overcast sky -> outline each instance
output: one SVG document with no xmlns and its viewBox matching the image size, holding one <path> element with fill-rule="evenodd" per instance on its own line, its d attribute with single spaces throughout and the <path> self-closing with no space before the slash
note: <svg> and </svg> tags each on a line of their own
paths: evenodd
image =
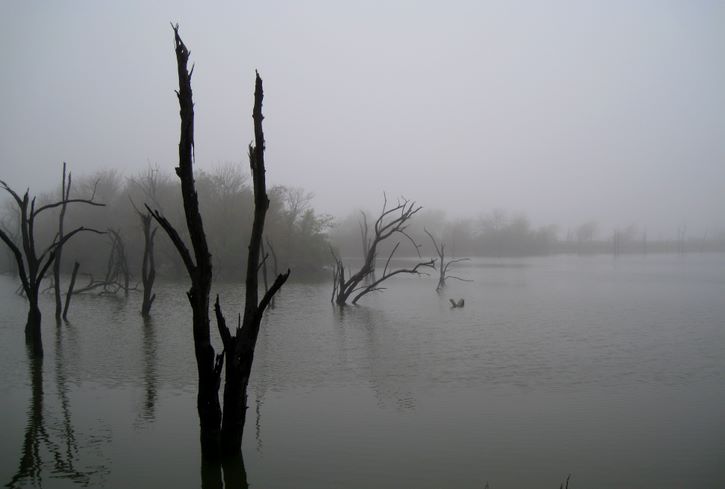
<svg viewBox="0 0 725 489">
<path fill-rule="evenodd" d="M 198 168 L 209 169 L 231 161 L 248 173 L 245 148 L 252 138 L 251 115 L 254 69 L 264 78 L 268 173 L 270 183 L 302 187 L 315 193 L 314 206 L 320 211 L 342 216 L 358 208 L 378 208 L 383 192 L 412 198 L 427 208 L 445 209 L 450 217 L 474 217 L 495 207 L 526 212 L 535 224 L 559 223 L 563 228 L 594 218 L 605 227 L 638 224 L 664 236 L 685 222 L 692 233 L 725 229 L 725 2 L 695 1 L 425 1 L 295 2 L 65 1 L 45 2 L 4 0 L 0 5 L 0 177 L 15 187 L 45 191 L 58 183 L 62 161 L 67 161 L 76 175 L 112 166 L 130 177 L 152 163 L 171 171 L 176 162 L 178 138 L 177 84 L 170 21 L 177 22 L 196 66 L 192 82 L 196 107 L 196 154 Z"/>
</svg>

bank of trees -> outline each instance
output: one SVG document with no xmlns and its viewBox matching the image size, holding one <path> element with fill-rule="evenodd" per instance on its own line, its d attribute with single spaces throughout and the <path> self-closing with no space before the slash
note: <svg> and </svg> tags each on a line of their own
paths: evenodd
<svg viewBox="0 0 725 489">
<path fill-rule="evenodd" d="M 114 229 L 122 239 L 132 279 L 132 286 L 142 286 L 141 266 L 146 248 L 145 226 L 137 211 L 145 212 L 144 201 L 163 212 L 173 223 L 183 220 L 183 208 L 178 189 L 171 172 L 153 166 L 137 174 L 125 176 L 115 170 L 103 170 L 90 175 L 74 176 L 70 199 L 92 195 L 95 188 L 95 200 L 107 204 L 102 208 L 75 207 L 65 215 L 64 223 L 67 230 L 82 226 L 101 230 Z M 239 252 L 246 249 L 253 222 L 253 193 L 251 184 L 244 175 L 244 166 L 240 163 L 220 165 L 208 171 L 196 170 L 196 185 L 210 246 L 214 251 L 212 259 L 219 278 L 226 280 L 239 280 L 245 275 L 246 263 Z M 279 269 L 294 268 L 297 278 L 328 276 L 322 271 L 329 262 L 329 246 L 327 236 L 332 221 L 330 217 L 319 213 L 311 206 L 311 194 L 300 189 L 274 185 L 268 191 L 270 202 L 264 239 L 273 247 Z M 69 275 L 76 260 L 80 263 L 78 287 L 86 286 L 91 278 L 97 282 L 106 275 L 111 244 L 107 237 L 86 235 L 83 239 L 72 240 L 64 247 L 60 269 L 60 274 Z M 183 265 L 169 241 L 156 237 L 153 243 L 155 272 L 159 279 L 177 279 L 186 274 Z M 35 234 L 39 240 L 51 241 L 58 230 L 58 208 L 47 212 L 48 218 L 37 220 Z M 20 225 L 17 208 L 7 203 L 2 213 L 1 226 L 12 239 Z M 0 271 L 15 272 L 16 268 L 12 254 L 3 248 Z M 39 204 L 60 201 L 60 188 L 55 192 L 37 196 Z"/>
</svg>

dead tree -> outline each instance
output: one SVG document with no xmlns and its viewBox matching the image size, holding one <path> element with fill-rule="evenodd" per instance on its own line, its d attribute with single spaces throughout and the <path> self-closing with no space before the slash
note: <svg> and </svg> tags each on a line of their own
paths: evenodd
<svg viewBox="0 0 725 489">
<path fill-rule="evenodd" d="M 69 239 L 80 232 L 85 231 L 100 232 L 81 226 L 60 237 L 56 236 L 52 242 L 39 254 L 36 248 L 35 235 L 35 219 L 45 211 L 56 208 L 69 203 L 83 203 L 99 207 L 104 205 L 88 199 L 65 199 L 36 207 L 36 200 L 34 196 L 31 200 L 28 189 L 22 198 L 4 182 L 0 180 L 0 186 L 10 194 L 18 206 L 20 216 L 21 244 L 16 243 L 0 228 L 0 238 L 11 250 L 16 261 L 23 291 L 29 303 L 29 308 L 25 330 L 26 341 L 30 346 L 33 355 L 39 357 L 43 355 L 41 336 L 41 314 L 38 304 L 41 283 L 50 266 L 54 263 L 58 249 L 64 245 Z"/>
<path fill-rule="evenodd" d="M 115 295 L 122 289 L 127 297 L 129 290 L 135 290 L 136 286 L 130 287 L 130 275 L 123 241 L 119 231 L 115 230 L 109 228 L 106 232 L 110 245 L 105 276 L 100 280 L 96 280 L 91 273 L 84 274 L 88 276 L 88 283 L 82 287 L 71 291 L 68 293 L 79 294 L 91 292 L 100 289 L 99 295 Z"/>
<path fill-rule="evenodd" d="M 266 238 L 260 242 L 262 258 L 260 266 L 262 274 L 265 293 L 269 291 L 267 263 L 269 257 L 271 256 L 273 262 L 272 267 L 273 273 L 275 276 L 279 275 L 278 270 L 278 265 L 276 253 L 271 243 L 268 238 Z M 272 297 L 269 306 L 270 309 L 274 309 L 276 296 L 276 295 Z M 265 252 L 268 247 L 269 253 Z M 266 247 L 264 242 L 264 241 L 266 241 Z"/>
<path fill-rule="evenodd" d="M 437 293 L 444 288 L 445 288 L 447 279 L 453 279 L 466 282 L 472 281 L 457 276 L 448 274 L 448 269 L 453 264 L 470 260 L 467 258 L 450 259 L 446 262 L 445 253 L 445 243 L 441 240 L 440 246 L 432 234 L 428 230 L 424 228 L 424 232 L 428 235 L 432 242 L 439 259 L 439 279 L 436 288 Z"/>
<path fill-rule="evenodd" d="M 176 173 L 180 180 L 186 222 L 191 241 L 194 258 L 174 227 L 156 210 L 147 209 L 165 231 L 176 248 L 186 268 L 191 281 L 191 286 L 187 294 L 192 310 L 192 324 L 198 377 L 197 408 L 200 421 L 201 446 L 203 455 L 210 458 L 216 458 L 219 454 L 219 448 L 221 417 L 221 407 L 218 396 L 219 382 L 223 358 L 223 354 L 216 357 L 210 338 L 209 311 L 209 299 L 212 277 L 211 255 L 208 248 L 195 187 L 193 172 L 194 140 L 194 114 L 191 85 L 191 73 L 187 68 L 189 52 L 179 36 L 177 24 L 174 28 L 175 47 L 179 84 L 178 97 L 180 108 L 180 120 L 179 165 L 176 169 Z"/>
<path fill-rule="evenodd" d="M 150 213 L 142 213 L 137 211 L 142 224 L 142 228 L 144 236 L 144 252 L 143 254 L 141 276 L 143 288 L 143 297 L 141 313 L 143 317 L 149 317 L 151 307 L 156 296 L 153 292 L 153 286 L 155 279 L 155 273 L 154 239 L 158 228 L 156 227 L 152 228 L 151 223 L 152 217 Z"/>
<path fill-rule="evenodd" d="M 261 318 L 272 297 L 288 278 L 290 272 L 278 276 L 267 293 L 258 302 L 257 278 L 264 221 L 269 202 L 266 193 L 264 157 L 264 137 L 262 129 L 262 81 L 257 73 L 253 114 L 255 137 L 255 144 L 249 146 L 249 156 L 254 185 L 254 217 L 248 252 L 244 314 L 233 336 L 226 326 L 218 301 L 215 308 L 219 331 L 225 349 L 216 356 L 210 340 L 209 297 L 212 278 L 212 264 L 199 207 L 193 172 L 194 146 L 193 134 L 194 120 L 191 80 L 192 71 L 187 68 L 189 52 L 179 36 L 178 26 L 173 26 L 179 83 L 178 99 L 180 106 L 181 127 L 179 149 L 179 166 L 175 169 L 180 181 L 187 226 L 193 250 L 193 256 L 176 230 L 159 212 L 146 207 L 172 241 L 183 261 L 191 280 L 191 287 L 187 294 L 192 310 L 193 333 L 198 375 L 197 407 L 200 421 L 202 455 L 208 459 L 217 459 L 223 454 L 240 453 L 246 410 L 246 392 Z M 225 356 L 227 360 L 225 374 L 224 413 L 220 404 L 218 395 Z"/>
<path fill-rule="evenodd" d="M 266 191 L 265 164 L 264 157 L 265 145 L 262 121 L 263 87 L 262 81 L 257 72 L 255 84 L 253 116 L 255 139 L 254 145 L 249 145 L 249 158 L 253 181 L 254 203 L 254 216 L 248 251 L 245 290 L 245 307 L 243 317 L 234 337 L 226 327 L 217 298 L 215 309 L 220 333 L 222 337 L 227 360 L 225 373 L 224 406 L 222 429 L 222 453 L 231 454 L 240 452 L 247 407 L 247 389 L 253 361 L 256 343 L 263 314 L 276 293 L 288 279 L 291 270 L 277 276 L 272 285 L 259 301 L 258 288 L 258 274 L 261 246 L 266 214 L 269 206 L 269 201 Z"/>
<path fill-rule="evenodd" d="M 363 238 L 364 256 L 364 263 L 356 273 L 348 274 L 347 279 L 343 261 L 332 251 L 333 258 L 335 262 L 333 274 L 333 289 L 331 301 L 341 306 L 346 304 L 348 300 L 352 295 L 352 303 L 356 304 L 359 299 L 370 292 L 385 290 L 380 284 L 395 275 L 404 274 L 421 274 L 420 268 L 434 268 L 435 260 L 419 262 L 410 268 L 389 269 L 391 261 L 401 242 L 394 245 L 386 261 L 380 278 L 374 277 L 378 248 L 380 244 L 395 234 L 400 234 L 409 240 L 420 258 L 419 246 L 406 231 L 408 222 L 422 207 L 406 199 L 399 200 L 394 207 L 387 208 L 387 199 L 384 195 L 384 204 L 380 215 L 373 226 L 373 236 L 369 238 L 369 231 L 367 220 L 363 219 L 361 226 L 361 234 Z"/>
<path fill-rule="evenodd" d="M 56 254 L 56 259 L 53 265 L 53 281 L 55 300 L 55 319 L 60 321 L 62 312 L 62 305 L 60 285 L 60 269 L 62 256 L 62 247 L 58 247 Z M 67 201 L 69 197 L 71 185 L 71 173 L 66 174 L 66 163 L 63 161 L 63 168 L 61 194 L 61 200 Z M 64 235 L 64 221 L 67 204 L 65 201 L 60 207 L 58 226 L 58 239 L 62 239 Z"/>
<path fill-rule="evenodd" d="M 107 232 L 111 243 L 111 248 L 105 281 L 108 288 L 113 284 L 117 285 L 117 289 L 122 289 L 127 297 L 130 287 L 130 276 L 124 243 L 119 231 L 108 228 Z"/>
<path fill-rule="evenodd" d="M 141 315 L 145 318 L 149 318 L 151 307 L 156 296 L 153 292 L 153 287 L 156 273 L 155 266 L 154 240 L 158 227 L 152 227 L 152 216 L 150 212 L 140 212 L 131 199 L 131 204 L 139 217 L 144 237 L 144 248 L 141 271 L 141 277 L 143 289 L 143 297 L 141 311 Z M 134 182 L 143 190 L 145 196 L 150 199 L 157 208 L 159 207 L 156 199 L 157 179 L 158 171 L 149 169 L 146 176 L 143 180 Z"/>
<path fill-rule="evenodd" d="M 79 262 L 76 261 L 73 268 L 70 282 L 66 296 L 65 304 L 63 310 L 62 317 L 64 321 L 67 321 L 67 316 L 70 304 L 71 298 L 73 294 L 76 280 L 78 271 L 80 266 Z"/>
</svg>

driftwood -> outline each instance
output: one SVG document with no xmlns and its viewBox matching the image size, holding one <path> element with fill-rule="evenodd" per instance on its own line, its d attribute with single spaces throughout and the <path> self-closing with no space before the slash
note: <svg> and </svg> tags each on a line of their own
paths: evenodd
<svg viewBox="0 0 725 489">
<path fill-rule="evenodd" d="M 465 304 L 465 302 L 463 298 L 462 298 L 457 301 L 454 301 L 454 299 L 449 299 L 449 301 L 451 304 L 451 308 L 463 308 Z"/>
</svg>

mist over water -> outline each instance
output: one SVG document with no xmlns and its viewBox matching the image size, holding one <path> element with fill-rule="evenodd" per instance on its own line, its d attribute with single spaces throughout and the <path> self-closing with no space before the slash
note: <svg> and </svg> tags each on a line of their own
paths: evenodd
<svg viewBox="0 0 725 489">
<path fill-rule="evenodd" d="M 291 284 L 264 320 L 250 387 L 249 413 L 243 448 L 248 481 L 259 487 L 482 487 L 555 487 L 570 472 L 577 487 L 647 487 L 720 486 L 725 480 L 720 462 L 725 454 L 720 408 L 725 400 L 723 355 L 723 255 L 667 255 L 644 257 L 562 257 L 476 260 L 460 265 L 459 273 L 475 282 L 450 285 L 442 295 L 435 294 L 435 277 L 394 280 L 388 292 L 370 297 L 364 305 L 339 309 L 329 303 L 329 284 Z M 58 349 L 49 348 L 43 365 L 44 421 L 51 440 L 61 446 L 70 425 L 77 449 L 70 452 L 74 468 L 96 487 L 149 487 L 161 480 L 175 487 L 199 487 L 199 456 L 191 334 L 183 284 L 166 283 L 160 289 L 155 317 L 146 325 L 138 315 L 138 293 L 126 300 L 79 296 L 73 321 L 57 330 L 52 321 L 45 325 L 45 335 Z M 2 414 L 8 426 L 0 471 L 8 481 L 17 468 L 29 398 L 27 361 L 20 350 L 8 347 L 3 359 Z M 14 284 L 6 276 L 1 283 L 7 314 L 0 328 L 3 345 L 22 344 L 22 300 L 12 294 Z M 73 487 L 71 473 L 51 471 L 52 458 L 45 458 L 40 473 L 51 487 Z M 218 287 L 225 311 L 239 308 L 243 290 L 233 284 Z M 466 297 L 466 308 L 451 310 L 447 298 Z"/>
<path fill-rule="evenodd" d="M 168 22 L 179 22 L 192 52 L 196 106 L 196 154 L 198 169 L 210 171 L 231 161 L 246 172 L 246 149 L 251 133 L 250 100 L 255 68 L 264 76 L 266 92 L 265 115 L 270 182 L 313 191 L 318 212 L 343 217 L 360 209 L 379 209 L 383 192 L 416 200 L 426 208 L 444 210 L 450 218 L 473 218 L 497 208 L 528 215 L 536 226 L 559 225 L 562 232 L 593 219 L 607 231 L 632 225 L 648 230 L 651 238 L 669 238 L 684 224 L 692 237 L 722 232 L 721 210 L 725 205 L 725 145 L 721 136 L 725 127 L 725 62 L 722 56 L 724 9 L 718 2 L 550 2 L 546 4 L 458 1 L 448 4 L 402 1 L 354 5 L 325 1 L 303 4 L 283 1 L 260 5 L 220 2 L 215 7 L 164 1 L 113 5 L 59 3 L 51 7 L 17 2 L 0 7 L 0 56 L 4 67 L 0 90 L 10 95 L 0 118 L 0 175 L 14 188 L 43 192 L 57 186 L 60 164 L 66 160 L 78 176 L 111 167 L 129 178 L 154 163 L 169 171 L 177 164 L 178 122 L 175 71 Z"/>
<path fill-rule="evenodd" d="M 569 487 L 606 488 L 724 487 L 725 326 L 725 56 L 725 6 L 717 2 L 647 1 L 622 2 L 376 1 L 353 4 L 334 1 L 195 4 L 162 2 L 3 3 L 0 7 L 0 92 L 5 95 L 0 124 L 0 413 L 5 428 L 0 446 L 0 482 L 8 487 L 461 488 Z M 217 294 L 231 330 L 202 318 Z M 244 283 L 259 290 L 260 304 L 244 304 Z M 71 299 L 68 322 L 59 319 L 62 296 Z"/>
</svg>

